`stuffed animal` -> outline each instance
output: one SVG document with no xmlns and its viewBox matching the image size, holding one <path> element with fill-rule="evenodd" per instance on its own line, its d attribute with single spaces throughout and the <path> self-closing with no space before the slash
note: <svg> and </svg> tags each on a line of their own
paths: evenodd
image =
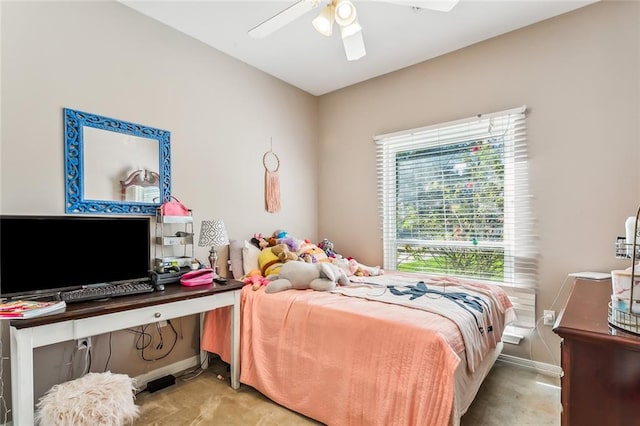
<svg viewBox="0 0 640 426">
<path fill-rule="evenodd" d="M 287 231 L 278 229 L 279 230 L 274 231 L 273 236 L 274 238 L 278 239 L 282 239 L 287 237 L 288 236 L 288 232 Z"/>
<path fill-rule="evenodd" d="M 284 244 L 288 247 L 291 252 L 298 252 L 300 248 L 300 242 L 296 239 L 294 237 L 288 236 L 286 238 L 280 239 L 277 240 L 279 244 Z"/>
<path fill-rule="evenodd" d="M 261 233 L 256 233 L 251 240 L 252 243 L 261 250 L 269 246 L 269 241 L 263 237 Z"/>
<path fill-rule="evenodd" d="M 304 261 L 310 263 L 324 262 L 328 262 L 331 260 L 327 256 L 325 252 L 314 244 L 306 246 L 305 250 L 300 252 L 300 258 Z"/>
<path fill-rule="evenodd" d="M 278 274 L 268 276 L 267 279 L 271 281 L 265 288 L 265 293 L 273 293 L 289 289 L 311 289 L 321 291 L 329 291 L 335 289 L 337 283 L 343 285 L 347 285 L 349 281 L 343 270 L 333 264 L 326 262 L 313 263 L 297 262 L 289 262 L 282 265 Z"/>
<path fill-rule="evenodd" d="M 383 275 L 384 271 L 378 266 L 373 267 L 365 265 L 358 262 L 353 258 L 344 258 L 339 255 L 335 256 L 337 257 L 331 259 L 332 263 L 340 268 L 344 271 L 347 276 L 374 276 Z"/>
<path fill-rule="evenodd" d="M 298 255 L 291 251 L 287 244 L 282 243 L 271 247 L 272 253 L 276 255 L 282 263 L 290 261 L 294 261 L 299 260 Z"/>
<path fill-rule="evenodd" d="M 261 275 L 260 271 L 256 269 L 251 271 L 242 281 L 246 284 L 251 284 L 254 291 L 259 289 L 262 286 L 266 286 L 270 281 Z"/>
<path fill-rule="evenodd" d="M 265 277 L 270 275 L 277 274 L 280 268 L 284 263 L 280 261 L 277 255 L 273 253 L 272 248 L 268 248 L 260 251 L 258 255 L 258 265 L 261 275 Z"/>
<path fill-rule="evenodd" d="M 358 276 L 374 276 L 383 275 L 384 271 L 378 266 L 371 266 L 365 265 L 356 261 L 356 260 L 352 258 L 348 258 L 349 266 L 351 270 L 353 275 Z"/>
<path fill-rule="evenodd" d="M 334 250 L 334 244 L 329 240 L 325 238 L 320 242 L 317 246 L 323 250 L 327 256 L 327 257 L 332 258 L 336 257 L 336 254 Z"/>
</svg>

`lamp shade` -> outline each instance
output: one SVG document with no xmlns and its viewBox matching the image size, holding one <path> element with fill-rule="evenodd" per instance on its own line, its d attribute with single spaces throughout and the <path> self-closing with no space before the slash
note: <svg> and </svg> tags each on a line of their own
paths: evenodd
<svg viewBox="0 0 640 426">
<path fill-rule="evenodd" d="M 228 245 L 229 241 L 226 229 L 223 221 L 218 219 L 212 220 L 203 220 L 201 223 L 199 246 L 204 247 L 220 247 Z"/>
<path fill-rule="evenodd" d="M 324 8 L 321 12 L 312 22 L 312 24 L 319 33 L 328 37 L 332 35 L 332 30 L 334 19 L 334 7 L 331 3 Z"/>
</svg>

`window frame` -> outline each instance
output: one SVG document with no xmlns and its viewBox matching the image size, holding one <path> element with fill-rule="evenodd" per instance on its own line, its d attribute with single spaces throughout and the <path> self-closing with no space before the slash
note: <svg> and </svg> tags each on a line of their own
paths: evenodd
<svg viewBox="0 0 640 426">
<path fill-rule="evenodd" d="M 499 283 L 517 286 L 521 275 L 518 271 L 518 251 L 516 247 L 518 236 L 516 221 L 519 214 L 517 209 L 530 208 L 515 198 L 529 198 L 528 185 L 519 182 L 526 173 L 527 168 L 526 143 L 526 132 L 524 132 L 526 106 L 517 108 L 419 128 L 376 136 L 374 140 L 377 145 L 379 205 L 382 223 L 384 259 L 384 269 L 396 270 L 398 266 L 398 251 L 405 243 L 410 242 L 413 246 L 436 247 L 465 247 L 472 244 L 468 241 L 430 240 L 401 239 L 397 235 L 398 221 L 396 215 L 397 188 L 396 183 L 396 160 L 398 153 L 454 144 L 490 137 L 494 120 L 507 120 L 507 124 L 503 124 L 504 134 L 499 134 L 503 138 L 504 184 L 504 203 L 503 208 L 504 220 L 502 241 L 480 241 L 473 247 L 482 247 L 502 249 L 504 254 L 504 279 Z M 533 277 L 525 276 L 523 287 L 535 287 L 537 273 Z M 528 264 L 536 257 L 534 244 L 529 243 L 532 247 L 527 247 Z M 440 132 L 447 135 L 440 140 L 434 140 L 434 135 Z M 528 225 L 532 225 L 532 218 L 527 218 Z M 465 134 L 466 125 L 470 130 Z M 528 231 L 533 226 L 526 226 Z M 391 200 L 390 194 L 395 194 Z"/>
</svg>

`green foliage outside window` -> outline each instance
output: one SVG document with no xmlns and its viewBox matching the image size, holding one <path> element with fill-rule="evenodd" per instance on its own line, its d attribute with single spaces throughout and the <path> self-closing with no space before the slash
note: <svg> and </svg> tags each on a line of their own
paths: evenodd
<svg viewBox="0 0 640 426">
<path fill-rule="evenodd" d="M 504 238 L 504 143 L 500 137 L 401 152 L 396 155 L 396 198 L 397 270 L 439 273 L 498 280 L 502 280 L 504 267 L 504 251 L 501 245 Z"/>
<path fill-rule="evenodd" d="M 472 278 L 502 281 L 504 274 L 504 256 L 502 251 L 490 251 L 452 248 L 412 247 L 407 245 L 399 251 L 398 270 L 408 272 L 422 272 L 453 275 Z"/>
</svg>

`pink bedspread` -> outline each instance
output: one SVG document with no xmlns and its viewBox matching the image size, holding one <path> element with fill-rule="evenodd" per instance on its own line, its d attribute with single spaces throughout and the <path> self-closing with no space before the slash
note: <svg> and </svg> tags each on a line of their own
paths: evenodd
<svg viewBox="0 0 640 426">
<path fill-rule="evenodd" d="M 271 294 L 245 286 L 241 294 L 241 382 L 253 387 L 279 404 L 329 425 L 447 425 L 450 421 L 454 397 L 454 372 L 461 359 L 456 354 L 464 350 L 463 338 L 454 322 L 431 312 L 324 292 L 293 290 Z M 229 361 L 229 309 L 219 309 L 208 314 L 204 326 L 202 349 L 221 355 L 224 361 Z"/>
</svg>

